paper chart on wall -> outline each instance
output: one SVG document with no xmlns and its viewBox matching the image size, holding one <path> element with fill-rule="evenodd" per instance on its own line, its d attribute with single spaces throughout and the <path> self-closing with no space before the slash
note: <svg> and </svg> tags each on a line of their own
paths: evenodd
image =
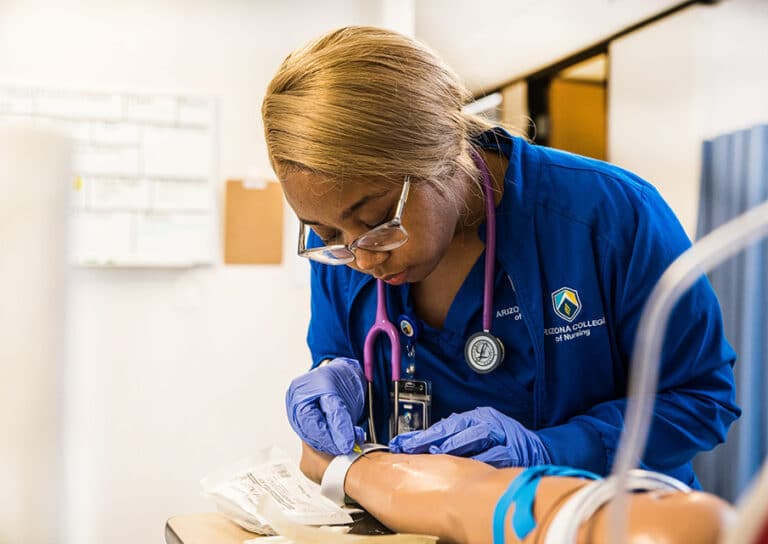
<svg viewBox="0 0 768 544">
<path fill-rule="evenodd" d="M 73 263 L 88 266 L 113 266 L 179 267 L 208 264 L 213 261 L 216 229 L 213 181 L 215 169 L 216 104 L 213 98 L 110 92 L 91 92 L 0 84 L 0 121 L 54 124 L 71 137 L 74 149 L 71 200 L 73 235 L 71 252 Z"/>
</svg>

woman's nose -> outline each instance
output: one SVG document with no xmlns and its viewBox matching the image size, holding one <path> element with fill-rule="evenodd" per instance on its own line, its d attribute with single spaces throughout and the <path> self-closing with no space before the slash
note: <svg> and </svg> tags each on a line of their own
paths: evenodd
<svg viewBox="0 0 768 544">
<path fill-rule="evenodd" d="M 354 250 L 355 256 L 355 265 L 363 272 L 369 271 L 381 264 L 388 258 L 388 252 L 372 251 L 358 248 Z"/>
</svg>

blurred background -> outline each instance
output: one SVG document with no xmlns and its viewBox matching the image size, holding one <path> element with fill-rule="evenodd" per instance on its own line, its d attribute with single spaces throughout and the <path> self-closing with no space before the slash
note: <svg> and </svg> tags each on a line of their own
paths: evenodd
<svg viewBox="0 0 768 544">
<path fill-rule="evenodd" d="M 306 41 L 338 26 L 363 24 L 389 27 L 428 43 L 457 71 L 479 100 L 468 107 L 528 134 L 534 141 L 617 163 L 656 184 L 692 238 L 726 219 L 705 207 L 721 199 L 708 183 L 708 161 L 722 149 L 752 149 L 745 131 L 768 138 L 753 128 L 768 123 L 768 2 L 762 0 L 703 2 L 660 0 L 329 0 L 324 2 L 235 0 L 65 0 L 54 2 L 0 0 L 0 125 L 12 126 L 0 154 L 0 281 L 4 293 L 0 308 L 5 349 L 0 346 L 0 464 L 0 473 L 16 483 L 0 491 L 0 542 L 161 543 L 165 519 L 175 514 L 210 511 L 214 506 L 200 494 L 199 479 L 211 471 L 272 444 L 298 456 L 299 444 L 286 422 L 283 405 L 286 386 L 311 363 L 304 340 L 309 316 L 308 266 L 295 257 L 296 219 L 283 202 L 267 160 L 259 113 L 264 89 L 285 55 Z M 766 425 L 760 404 L 766 382 L 763 359 L 768 350 L 761 344 L 742 381 L 751 387 L 744 401 L 757 403 L 732 451 L 699 461 L 704 484 L 733 501 L 765 454 Z M 763 315 L 745 314 L 740 302 L 753 294 L 732 293 L 735 317 L 726 322 L 738 344 L 765 330 Z M 747 156 L 744 170 L 765 192 L 768 151 Z M 49 227 L 39 248 L 23 252 L 36 243 L 29 222 L 36 217 Z M 744 136 L 735 144 L 718 138 L 733 133 Z M 22 319 L 19 309 L 34 306 L 37 313 Z M 57 255 L 67 232 L 67 259 Z M 58 165 L 57 171 L 40 171 L 41 163 Z M 762 329 L 744 333 L 743 328 L 761 322 Z M 742 164 L 724 155 L 728 169 Z M 66 218 L 54 215 L 66 200 Z"/>
</svg>

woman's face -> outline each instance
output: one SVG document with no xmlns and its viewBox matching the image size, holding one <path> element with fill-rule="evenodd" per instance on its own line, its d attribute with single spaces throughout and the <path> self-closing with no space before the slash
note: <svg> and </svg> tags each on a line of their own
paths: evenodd
<svg viewBox="0 0 768 544">
<path fill-rule="evenodd" d="M 320 175 L 302 170 L 292 170 L 280 176 L 287 201 L 301 220 L 327 243 L 350 243 L 369 230 L 393 219 L 404 181 L 396 184 L 383 180 L 354 180 L 339 184 Z M 355 250 L 356 260 L 346 265 L 394 285 L 408 282 L 415 283 L 423 280 L 435 269 L 445 253 L 454 236 L 459 218 L 459 206 L 450 195 L 444 195 L 431 184 L 412 182 L 402 217 L 402 224 L 410 236 L 405 245 L 388 252 L 376 252 L 359 249 Z"/>
</svg>

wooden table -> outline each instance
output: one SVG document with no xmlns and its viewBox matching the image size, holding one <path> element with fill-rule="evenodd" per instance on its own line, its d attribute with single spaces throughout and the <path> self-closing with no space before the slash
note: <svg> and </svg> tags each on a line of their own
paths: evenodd
<svg viewBox="0 0 768 544">
<path fill-rule="evenodd" d="M 167 544 L 242 544 L 243 541 L 258 538 L 256 534 L 246 531 L 219 513 L 205 513 L 174 516 L 167 521 L 165 531 L 165 539 Z M 392 534 L 389 530 L 369 514 L 365 512 L 352 513 L 353 522 L 350 534 L 377 535 Z"/>
<path fill-rule="evenodd" d="M 167 521 L 165 529 L 165 540 L 167 544 L 238 544 L 257 537 L 256 534 L 246 531 L 219 513 L 206 513 L 174 516 Z"/>
</svg>

